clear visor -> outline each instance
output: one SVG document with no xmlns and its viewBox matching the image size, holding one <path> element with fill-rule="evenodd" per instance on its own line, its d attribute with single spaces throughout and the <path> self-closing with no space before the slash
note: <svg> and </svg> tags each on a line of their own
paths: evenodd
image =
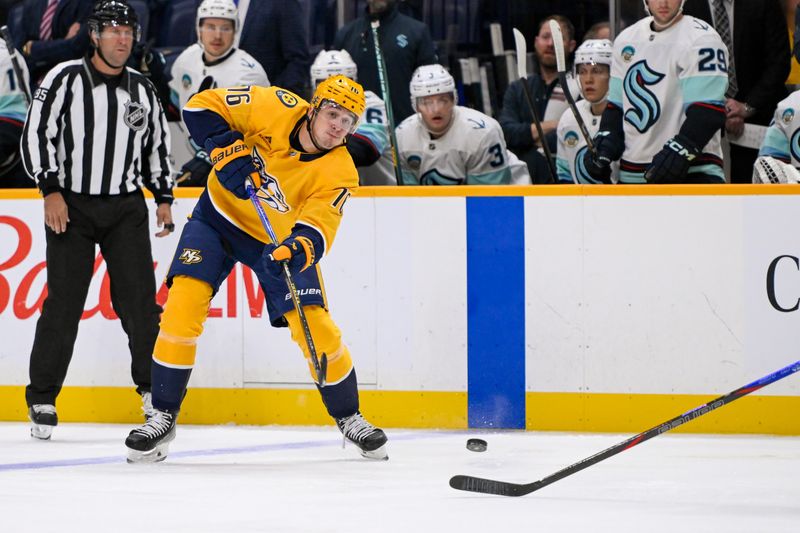
<svg viewBox="0 0 800 533">
<path fill-rule="evenodd" d="M 358 124 L 359 117 L 354 113 L 344 108 L 332 100 L 324 99 L 318 107 L 317 116 L 322 118 L 326 121 L 334 124 L 339 128 L 344 130 L 350 133 L 354 132 Z"/>
</svg>

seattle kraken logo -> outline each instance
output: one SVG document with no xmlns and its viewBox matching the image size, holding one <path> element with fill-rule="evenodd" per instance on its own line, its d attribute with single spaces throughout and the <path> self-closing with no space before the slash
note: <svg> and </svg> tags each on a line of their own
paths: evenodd
<svg viewBox="0 0 800 533">
<path fill-rule="evenodd" d="M 280 213 L 285 213 L 291 209 L 286 202 L 285 196 L 276 178 L 268 173 L 266 167 L 266 163 L 258 151 L 257 147 L 254 147 L 252 152 L 253 162 L 258 172 L 261 179 L 261 185 L 257 192 L 257 196 L 261 202 L 263 202 Z"/>
<path fill-rule="evenodd" d="M 579 149 L 575 157 L 575 162 L 574 166 L 575 170 L 575 179 L 577 183 L 586 184 L 596 184 L 601 183 L 590 176 L 584 164 L 584 158 L 585 154 L 588 149 L 588 145 Z"/>
<path fill-rule="evenodd" d="M 649 68 L 645 60 L 641 60 L 630 67 L 624 79 L 623 84 L 625 94 L 632 107 L 624 113 L 625 120 L 636 128 L 640 133 L 644 133 L 659 120 L 661 112 L 661 108 L 656 96 L 646 87 L 657 84 L 664 78 L 664 74 L 658 73 Z"/>
<path fill-rule="evenodd" d="M 800 128 L 792 134 L 790 145 L 790 149 L 793 159 L 800 162 Z"/>
</svg>

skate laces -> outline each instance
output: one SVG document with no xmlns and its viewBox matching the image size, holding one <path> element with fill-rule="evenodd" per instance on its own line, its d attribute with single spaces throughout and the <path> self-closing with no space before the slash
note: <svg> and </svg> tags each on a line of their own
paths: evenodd
<svg viewBox="0 0 800 533">
<path fill-rule="evenodd" d="M 146 420 L 151 418 L 155 415 L 157 410 L 153 407 L 152 400 L 152 394 L 149 392 L 142 392 L 142 410 L 144 414 Z"/>
<path fill-rule="evenodd" d="M 36 404 L 32 405 L 33 411 L 37 414 L 51 414 L 55 415 L 56 411 L 55 406 L 50 404 Z"/>
<path fill-rule="evenodd" d="M 153 438 L 164 434 L 168 432 L 172 426 L 173 422 L 173 416 L 172 414 L 153 409 L 154 412 L 144 425 L 134 430 L 134 432 Z"/>
<path fill-rule="evenodd" d="M 356 412 L 355 414 L 343 419 L 336 420 L 345 438 L 355 442 L 360 442 L 377 429 L 363 418 L 360 412 Z"/>
</svg>

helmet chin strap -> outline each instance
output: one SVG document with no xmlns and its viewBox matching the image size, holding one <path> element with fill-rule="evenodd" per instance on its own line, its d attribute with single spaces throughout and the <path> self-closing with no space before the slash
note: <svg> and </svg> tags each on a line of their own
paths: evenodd
<svg viewBox="0 0 800 533">
<path fill-rule="evenodd" d="M 330 148 L 330 149 L 322 147 L 316 142 L 312 129 L 312 121 L 316 120 L 318 111 L 315 107 L 311 118 L 308 118 L 306 122 L 306 127 L 311 141 L 315 148 L 320 151 L 327 151 L 337 147 Z M 342 144 L 336 146 L 342 146 L 346 143 L 343 142 Z"/>
<path fill-rule="evenodd" d="M 657 22 L 654 17 L 652 22 L 656 30 L 661 31 L 668 28 L 673 25 L 676 21 L 683 13 L 683 1 L 681 5 L 674 16 L 668 21 L 664 24 Z M 649 7 L 648 10 L 649 13 Z"/>
<path fill-rule="evenodd" d="M 104 63 L 109 67 L 113 69 L 123 69 L 125 65 L 123 62 L 123 64 L 118 66 L 112 64 L 106 59 L 101 50 L 99 43 L 96 45 L 94 45 L 95 50 L 97 54 Z"/>
</svg>

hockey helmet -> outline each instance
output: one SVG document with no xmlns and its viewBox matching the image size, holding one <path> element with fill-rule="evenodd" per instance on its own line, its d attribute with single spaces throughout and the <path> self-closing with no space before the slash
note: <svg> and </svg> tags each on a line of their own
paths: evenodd
<svg viewBox="0 0 800 533">
<path fill-rule="evenodd" d="M 419 66 L 413 74 L 410 84 L 410 93 L 412 106 L 415 111 L 417 110 L 417 99 L 422 97 L 448 93 L 452 93 L 456 104 L 459 101 L 454 78 L 450 74 L 442 65 L 436 64 Z"/>
<path fill-rule="evenodd" d="M 606 39 L 589 39 L 582 43 L 575 52 L 574 65 L 585 64 L 594 64 L 605 65 L 610 67 L 612 63 L 613 51 L 613 46 L 610 40 Z"/>
<path fill-rule="evenodd" d="M 234 35 L 238 30 L 239 21 L 238 14 L 238 9 L 233 0 L 204 0 L 197 9 L 196 24 L 196 29 L 198 38 L 198 42 L 202 46 L 200 39 L 200 28 L 202 20 L 206 18 L 215 18 L 229 20 L 233 21 L 234 29 Z"/>
<path fill-rule="evenodd" d="M 141 39 L 141 27 L 138 21 L 138 17 L 134 9 L 124 1 L 120 0 L 100 0 L 94 4 L 93 12 L 88 17 L 87 22 L 90 32 L 94 32 L 98 34 L 102 33 L 103 29 L 110 26 L 128 26 L 132 28 L 134 33 L 134 40 L 137 41 Z"/>
<path fill-rule="evenodd" d="M 363 87 L 358 83 L 343 75 L 339 74 L 330 77 L 320 83 L 315 90 L 311 103 L 315 113 L 319 110 L 329 106 L 334 106 L 338 108 L 343 109 L 353 114 L 353 123 L 350 132 L 351 134 L 356 129 L 359 119 L 364 112 L 366 107 L 365 97 Z"/>
<path fill-rule="evenodd" d="M 310 71 L 312 86 L 316 86 L 320 82 L 334 75 L 339 74 L 346 76 L 352 80 L 356 80 L 357 72 L 357 67 L 349 53 L 345 50 L 321 50 L 311 66 Z"/>
</svg>

